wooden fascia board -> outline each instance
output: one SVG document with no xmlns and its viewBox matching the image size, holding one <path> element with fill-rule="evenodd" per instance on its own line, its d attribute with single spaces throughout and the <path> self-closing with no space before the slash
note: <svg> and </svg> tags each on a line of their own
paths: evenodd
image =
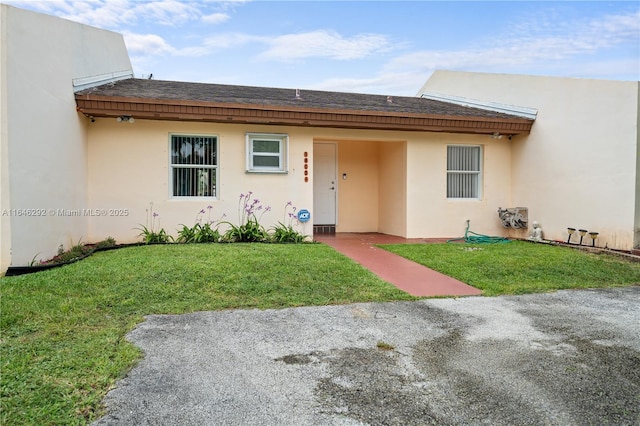
<svg viewBox="0 0 640 426">
<path fill-rule="evenodd" d="M 329 127 L 392 130 L 454 132 L 491 134 L 497 132 L 505 134 L 516 134 L 529 133 L 533 120 L 515 118 L 511 119 L 424 114 L 359 110 L 333 110 L 314 108 L 226 103 L 215 103 L 196 101 L 161 101 L 143 98 L 131 98 L 88 95 L 77 95 L 76 100 L 79 111 L 95 117 L 114 117 L 125 115 L 156 120 L 206 121 L 215 122 L 305 126 L 312 127 Z"/>
</svg>

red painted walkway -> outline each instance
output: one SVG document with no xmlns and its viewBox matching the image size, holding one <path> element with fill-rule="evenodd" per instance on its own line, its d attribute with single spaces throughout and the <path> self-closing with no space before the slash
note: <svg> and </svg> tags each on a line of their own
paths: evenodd
<svg viewBox="0 0 640 426">
<path fill-rule="evenodd" d="M 328 245 L 370 270 L 384 280 L 389 282 L 405 292 L 415 296 L 463 296 L 480 295 L 482 291 L 464 283 L 414 262 L 376 247 L 375 244 L 415 243 L 419 240 L 409 240 L 399 237 L 374 233 L 339 233 L 334 235 L 318 234 L 314 236 L 314 240 Z"/>
</svg>

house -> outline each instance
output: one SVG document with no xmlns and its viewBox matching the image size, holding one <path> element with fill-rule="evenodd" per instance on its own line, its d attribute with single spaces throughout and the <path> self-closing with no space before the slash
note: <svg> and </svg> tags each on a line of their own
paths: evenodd
<svg viewBox="0 0 640 426">
<path fill-rule="evenodd" d="M 249 191 L 271 210 L 261 218 L 265 227 L 283 221 L 287 202 L 311 212 L 311 221 L 298 225 L 301 232 L 378 232 L 412 238 L 445 238 L 462 236 L 468 219 L 474 232 L 525 238 L 534 219 L 542 224 L 545 238 L 566 240 L 568 226 L 599 231 L 598 245 L 627 249 L 640 245 L 640 177 L 638 173 L 638 83 L 467 73 L 435 72 L 416 97 L 405 97 L 138 79 L 134 77 L 121 35 L 2 4 L 0 91 L 2 99 L 0 170 L 2 176 L 0 254 L 3 272 L 10 265 L 25 265 L 35 258 L 46 258 L 78 241 L 98 241 L 110 236 L 123 243 L 139 240 L 137 226 L 154 224 L 173 234 L 181 224 L 192 225 L 202 209 L 213 217 L 237 222 L 239 196 Z M 522 226 L 504 228 L 497 209 L 523 207 Z"/>
</svg>

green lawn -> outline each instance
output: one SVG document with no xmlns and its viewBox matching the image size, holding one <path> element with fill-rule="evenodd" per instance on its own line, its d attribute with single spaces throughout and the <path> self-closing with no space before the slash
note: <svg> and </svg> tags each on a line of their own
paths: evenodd
<svg viewBox="0 0 640 426">
<path fill-rule="evenodd" d="M 633 285 L 640 285 L 640 263 L 634 263 L 616 256 L 589 253 L 566 247 L 520 241 L 514 241 L 504 244 L 464 244 L 460 243 L 438 244 L 382 245 L 383 248 L 443 273 L 482 290 L 485 296 L 531 293 L 574 288 L 588 288 Z"/>
<path fill-rule="evenodd" d="M 239 308 L 268 308 L 414 299 L 328 247 L 320 244 L 275 245 L 271 244 L 171 244 L 133 247 L 97 253 L 85 260 L 60 268 L 29 275 L 1 278 L 0 321 L 0 425 L 85 424 L 103 415 L 102 400 L 106 393 L 135 363 L 142 354 L 123 338 L 145 315 Z M 469 246 L 460 244 L 398 245 L 384 247 L 484 290 L 485 295 L 544 291 L 563 288 L 640 284 L 640 265 L 605 256 L 587 254 L 566 248 L 520 242 L 506 244 Z"/>
<path fill-rule="evenodd" d="M 307 305 L 341 304 L 354 302 L 414 299 L 326 246 L 318 244 L 279 245 L 257 244 L 175 244 L 133 247 L 98 253 L 72 265 L 28 275 L 1 278 L 0 321 L 0 401 L 1 405 L 0 424 L 14 425 L 85 424 L 102 415 L 101 401 L 116 380 L 124 375 L 142 354 L 124 339 L 125 334 L 143 319 L 143 315 L 238 308 L 277 308 Z"/>
</svg>

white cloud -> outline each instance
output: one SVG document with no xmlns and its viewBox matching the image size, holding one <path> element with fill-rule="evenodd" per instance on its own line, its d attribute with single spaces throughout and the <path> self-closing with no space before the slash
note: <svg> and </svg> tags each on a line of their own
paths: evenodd
<svg viewBox="0 0 640 426">
<path fill-rule="evenodd" d="M 142 17 L 146 20 L 163 25 L 175 26 L 179 26 L 191 21 L 200 19 L 201 13 L 196 2 L 182 2 L 174 0 L 165 0 L 163 1 L 154 1 L 142 3 L 133 3 L 134 9 L 134 13 L 138 16 Z"/>
<path fill-rule="evenodd" d="M 606 16 L 598 20 L 585 23 L 574 23 L 560 33 L 556 31 L 546 32 L 547 28 L 527 28 L 525 32 L 520 28 L 517 35 L 504 36 L 495 42 L 466 49 L 442 51 L 438 50 L 424 50 L 400 56 L 389 62 L 385 68 L 386 72 L 405 72 L 410 69 L 430 72 L 436 69 L 461 69 L 483 71 L 526 71 L 533 66 L 542 69 L 555 67 L 559 63 L 577 62 L 579 58 L 624 44 L 636 44 L 640 34 L 640 27 L 638 23 L 640 16 L 638 12 L 628 15 Z M 580 70 L 576 68 L 578 75 Z"/>
<path fill-rule="evenodd" d="M 211 24 L 218 24 L 223 23 L 229 20 L 230 18 L 229 14 L 223 13 L 214 13 L 212 14 L 206 15 L 201 18 L 204 23 Z"/>
<path fill-rule="evenodd" d="M 494 41 L 477 42 L 474 46 L 456 50 L 422 50 L 395 57 L 377 72 L 362 78 L 331 78 L 318 83 L 313 87 L 322 90 L 413 95 L 435 69 L 444 69 L 489 72 L 506 72 L 634 80 L 639 78 L 640 53 L 637 48 L 640 37 L 640 11 L 624 15 L 607 15 L 599 19 L 581 22 L 569 21 L 562 23 L 551 21 L 515 26 L 513 32 Z M 635 49 L 635 57 L 595 56 L 604 51 L 613 51 L 620 46 Z"/>
<path fill-rule="evenodd" d="M 160 36 L 153 34 L 146 34 L 124 33 L 124 39 L 130 56 L 140 57 L 143 56 L 158 56 L 168 54 L 172 54 L 176 52 L 176 49 L 171 46 Z"/>
<path fill-rule="evenodd" d="M 141 22 L 148 22 L 168 26 L 179 26 L 192 21 L 212 19 L 220 21 L 228 19 L 228 15 L 221 13 L 215 13 L 208 15 L 203 15 L 203 9 L 209 3 L 205 2 L 170 0 L 59 0 L 50 1 L 42 0 L 38 1 L 30 0 L 15 0 L 8 2 L 17 6 L 32 9 L 96 27 L 117 30 L 127 26 Z M 208 2 L 219 8 L 228 8 L 227 2 Z"/>
<path fill-rule="evenodd" d="M 134 11 L 134 2 L 126 0 L 115 0 L 113 1 L 70 1 L 56 2 L 56 7 L 51 12 L 60 17 L 100 28 L 113 29 L 136 22 L 139 18 Z"/>
<path fill-rule="evenodd" d="M 290 61 L 290 60 L 319 57 L 342 60 L 358 59 L 389 50 L 390 44 L 385 36 L 376 34 L 362 34 L 347 38 L 333 31 L 318 30 L 304 33 L 284 35 L 263 39 L 270 47 L 258 57 L 262 59 L 266 59 Z"/>
</svg>

